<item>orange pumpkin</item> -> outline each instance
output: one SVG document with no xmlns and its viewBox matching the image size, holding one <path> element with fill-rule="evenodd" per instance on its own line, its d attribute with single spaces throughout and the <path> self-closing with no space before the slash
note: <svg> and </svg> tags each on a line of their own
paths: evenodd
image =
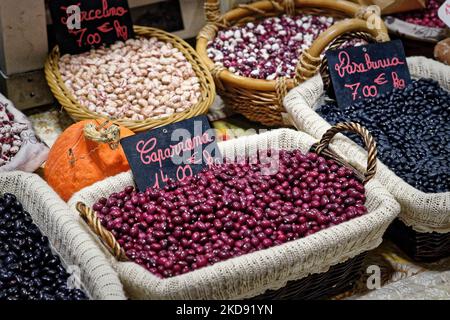
<svg viewBox="0 0 450 320">
<path fill-rule="evenodd" d="M 82 189 L 106 178 L 129 170 L 129 165 L 122 148 L 119 143 L 120 138 L 126 137 L 135 134 L 127 128 L 117 126 L 104 119 L 97 120 L 86 120 L 74 124 L 62 133 L 51 149 L 44 170 L 45 179 L 54 190 L 66 201 L 76 192 Z"/>
</svg>

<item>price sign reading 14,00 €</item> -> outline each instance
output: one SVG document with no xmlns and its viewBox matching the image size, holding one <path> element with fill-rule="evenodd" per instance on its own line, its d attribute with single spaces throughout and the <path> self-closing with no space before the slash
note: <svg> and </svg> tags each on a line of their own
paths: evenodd
<svg viewBox="0 0 450 320">
<path fill-rule="evenodd" d="M 90 50 L 93 47 L 98 47 L 105 44 L 111 44 L 117 41 L 125 41 L 133 37 L 133 27 L 128 2 L 127 0 L 50 0 L 50 9 L 55 29 L 56 39 L 62 53 L 66 53 L 75 54 Z"/>
<path fill-rule="evenodd" d="M 206 115 L 193 118 L 175 123 L 122 139 L 121 144 L 126 155 L 136 181 L 139 190 L 144 191 L 149 187 L 156 188 L 162 188 L 170 179 L 174 181 L 182 181 L 200 172 L 204 168 L 216 164 L 221 163 L 222 159 L 216 141 L 215 132 L 210 126 Z"/>
<path fill-rule="evenodd" d="M 411 81 L 403 47 L 400 41 L 391 41 L 393 42 L 379 43 L 330 51 L 326 53 L 331 78 L 337 101 L 340 106 L 346 106 L 351 104 L 358 100 L 374 98 L 381 94 L 389 92 L 396 88 L 401 89 L 406 87 Z"/>
</svg>

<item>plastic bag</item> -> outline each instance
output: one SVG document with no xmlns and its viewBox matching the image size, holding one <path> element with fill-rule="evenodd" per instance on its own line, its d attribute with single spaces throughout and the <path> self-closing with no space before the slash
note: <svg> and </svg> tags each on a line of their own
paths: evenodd
<svg viewBox="0 0 450 320">
<path fill-rule="evenodd" d="M 426 7 L 427 1 L 425 0 L 353 0 L 353 1 L 366 6 L 371 5 L 375 5 L 379 6 L 383 15 L 409 11 L 423 9 Z"/>
<path fill-rule="evenodd" d="M 32 128 L 32 125 L 25 115 L 15 108 L 12 102 L 0 94 L 0 173 L 12 171 L 16 170 L 29 172 L 33 172 L 38 169 L 47 158 L 49 149 L 35 134 Z M 17 145 L 11 146 L 10 142 L 7 146 L 2 140 L 8 136 L 8 140 L 13 135 L 20 136 L 20 139 L 15 139 Z M 11 158 L 5 156 L 13 146 L 20 149 Z M 15 128 L 11 128 L 10 124 L 11 120 L 15 123 Z"/>
</svg>

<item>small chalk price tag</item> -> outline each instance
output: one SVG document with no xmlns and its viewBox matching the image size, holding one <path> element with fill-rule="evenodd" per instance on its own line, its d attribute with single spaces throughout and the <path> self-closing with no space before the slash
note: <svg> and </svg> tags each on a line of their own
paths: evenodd
<svg viewBox="0 0 450 320">
<path fill-rule="evenodd" d="M 175 181 L 181 181 L 200 172 L 205 167 L 221 163 L 222 159 L 216 140 L 216 131 L 212 129 L 206 116 L 200 116 L 172 124 L 122 139 L 121 144 L 132 170 L 138 189 L 144 191 L 149 187 L 162 188 L 170 178 Z"/>
<path fill-rule="evenodd" d="M 133 26 L 128 1 L 126 0 L 51 0 L 49 5 L 54 27 L 56 40 L 62 54 L 76 54 L 84 52 L 93 48 L 111 44 L 117 41 L 125 41 L 134 37 Z"/>
<path fill-rule="evenodd" d="M 450 0 L 446 0 L 438 10 L 438 16 L 449 28 L 450 26 Z"/>
<path fill-rule="evenodd" d="M 374 98 L 384 93 L 388 93 L 395 88 L 405 88 L 411 81 L 403 46 L 400 40 L 371 44 L 367 45 L 327 51 L 326 56 L 328 60 L 328 66 L 337 102 L 339 106 L 348 106 L 358 100 Z"/>
</svg>

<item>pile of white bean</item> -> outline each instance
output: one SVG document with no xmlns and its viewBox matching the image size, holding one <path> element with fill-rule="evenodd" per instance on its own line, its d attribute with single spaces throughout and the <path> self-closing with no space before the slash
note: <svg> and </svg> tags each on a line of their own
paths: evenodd
<svg viewBox="0 0 450 320">
<path fill-rule="evenodd" d="M 77 55 L 65 55 L 61 57 L 59 64 L 60 72 L 66 86 L 82 105 L 91 111 L 110 118 L 121 119 L 142 120 L 150 118 L 160 118 L 189 109 L 198 103 L 201 95 L 199 80 L 190 64 L 182 53 L 170 43 L 166 43 L 153 38 L 137 38 L 122 42 L 118 42 L 107 48 L 99 48 Z"/>
<path fill-rule="evenodd" d="M 0 103 L 0 166 L 2 166 L 11 161 L 11 160 L 19 151 L 23 143 L 21 136 L 22 132 L 28 129 L 28 124 L 19 123 L 14 121 L 14 116 L 7 111 L 4 104 Z"/>
</svg>

